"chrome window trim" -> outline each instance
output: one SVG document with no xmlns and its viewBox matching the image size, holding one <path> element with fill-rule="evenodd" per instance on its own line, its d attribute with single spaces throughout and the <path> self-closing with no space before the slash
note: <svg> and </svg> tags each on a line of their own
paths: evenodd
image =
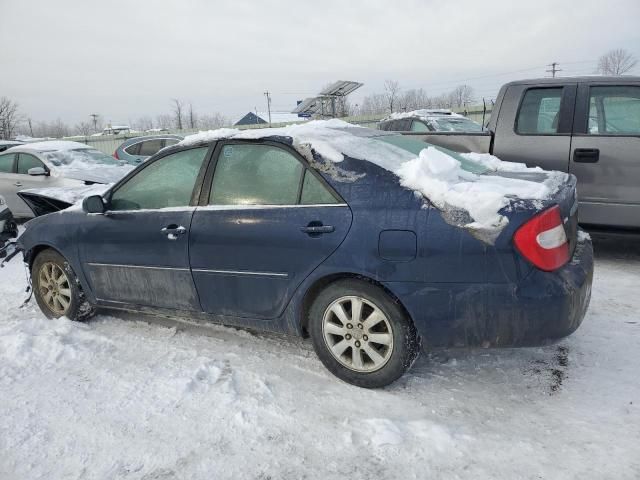
<svg viewBox="0 0 640 480">
<path fill-rule="evenodd" d="M 330 204 L 287 204 L 283 205 L 263 204 L 255 204 L 241 205 L 237 204 L 229 205 L 205 205 L 196 207 L 199 210 L 253 210 L 266 209 L 289 208 L 299 208 L 322 207 L 348 207 L 348 204 L 344 203 L 332 203 Z"/>
</svg>

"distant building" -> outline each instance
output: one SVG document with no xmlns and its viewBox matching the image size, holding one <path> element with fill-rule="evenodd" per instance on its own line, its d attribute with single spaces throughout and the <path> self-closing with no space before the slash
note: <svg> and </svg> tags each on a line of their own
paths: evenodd
<svg viewBox="0 0 640 480">
<path fill-rule="evenodd" d="M 253 112 L 249 112 L 234 124 L 236 126 L 247 125 L 264 124 L 269 123 L 254 113 Z"/>
<path fill-rule="evenodd" d="M 267 112 L 258 112 L 257 114 L 253 112 L 249 112 L 234 124 L 236 126 L 263 124 L 268 124 L 269 116 Z M 271 124 L 291 123 L 304 121 L 308 119 L 298 117 L 296 114 L 279 112 L 271 112 Z"/>
</svg>

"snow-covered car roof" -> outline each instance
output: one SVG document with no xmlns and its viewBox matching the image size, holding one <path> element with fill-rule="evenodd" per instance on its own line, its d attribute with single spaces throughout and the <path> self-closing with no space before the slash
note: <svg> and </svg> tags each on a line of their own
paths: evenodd
<svg viewBox="0 0 640 480">
<path fill-rule="evenodd" d="M 8 140 L 0 140 L 0 146 L 9 145 L 21 145 L 24 143 L 20 141 Z"/>
<path fill-rule="evenodd" d="M 413 111 L 405 112 L 399 112 L 393 113 L 389 116 L 382 120 L 383 121 L 394 120 L 406 118 L 411 118 L 416 117 L 420 118 L 441 117 L 450 117 L 467 118 L 463 116 L 448 109 L 418 109 Z"/>
<path fill-rule="evenodd" d="M 55 140 L 51 141 L 44 141 L 22 144 L 12 148 L 11 151 L 16 151 L 24 149 L 38 152 L 61 151 L 84 149 L 95 149 L 87 145 L 79 142 L 60 140 Z"/>
</svg>

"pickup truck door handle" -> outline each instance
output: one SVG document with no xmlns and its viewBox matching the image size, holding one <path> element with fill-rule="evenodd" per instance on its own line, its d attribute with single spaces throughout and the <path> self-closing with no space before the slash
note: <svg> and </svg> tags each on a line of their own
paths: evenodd
<svg viewBox="0 0 640 480">
<path fill-rule="evenodd" d="M 577 163 L 595 163 L 599 161 L 599 149 L 585 148 L 578 148 L 574 150 L 574 154 L 573 161 Z"/>
<path fill-rule="evenodd" d="M 21 187 L 22 185 L 22 183 L 18 181 L 17 182 L 13 184 L 17 187 Z"/>
<path fill-rule="evenodd" d="M 331 233 L 335 231 L 334 226 L 328 225 L 323 225 L 322 222 L 314 221 L 305 226 L 300 228 L 303 233 L 307 233 L 309 236 L 316 237 L 326 233 Z"/>
<path fill-rule="evenodd" d="M 172 224 L 161 229 L 161 233 L 167 235 L 168 240 L 177 240 L 178 236 L 185 234 L 187 230 L 184 226 L 180 226 Z"/>
</svg>

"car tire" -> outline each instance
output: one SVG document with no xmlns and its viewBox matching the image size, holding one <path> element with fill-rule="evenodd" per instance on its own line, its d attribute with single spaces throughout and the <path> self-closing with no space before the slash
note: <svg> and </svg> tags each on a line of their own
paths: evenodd
<svg viewBox="0 0 640 480">
<path fill-rule="evenodd" d="M 64 317 L 77 321 L 85 321 L 94 314 L 94 310 L 85 297 L 76 275 L 66 259 L 57 252 L 51 249 L 46 249 L 39 253 L 34 260 L 31 270 L 32 285 L 34 296 L 39 307 L 46 317 L 52 319 Z"/>
<path fill-rule="evenodd" d="M 402 376 L 411 366 L 420 352 L 420 342 L 413 323 L 399 303 L 381 288 L 364 280 L 354 279 L 345 279 L 334 282 L 321 291 L 314 300 L 309 310 L 308 328 L 316 353 L 326 368 L 343 381 L 364 388 L 379 388 L 390 384 Z"/>
</svg>

